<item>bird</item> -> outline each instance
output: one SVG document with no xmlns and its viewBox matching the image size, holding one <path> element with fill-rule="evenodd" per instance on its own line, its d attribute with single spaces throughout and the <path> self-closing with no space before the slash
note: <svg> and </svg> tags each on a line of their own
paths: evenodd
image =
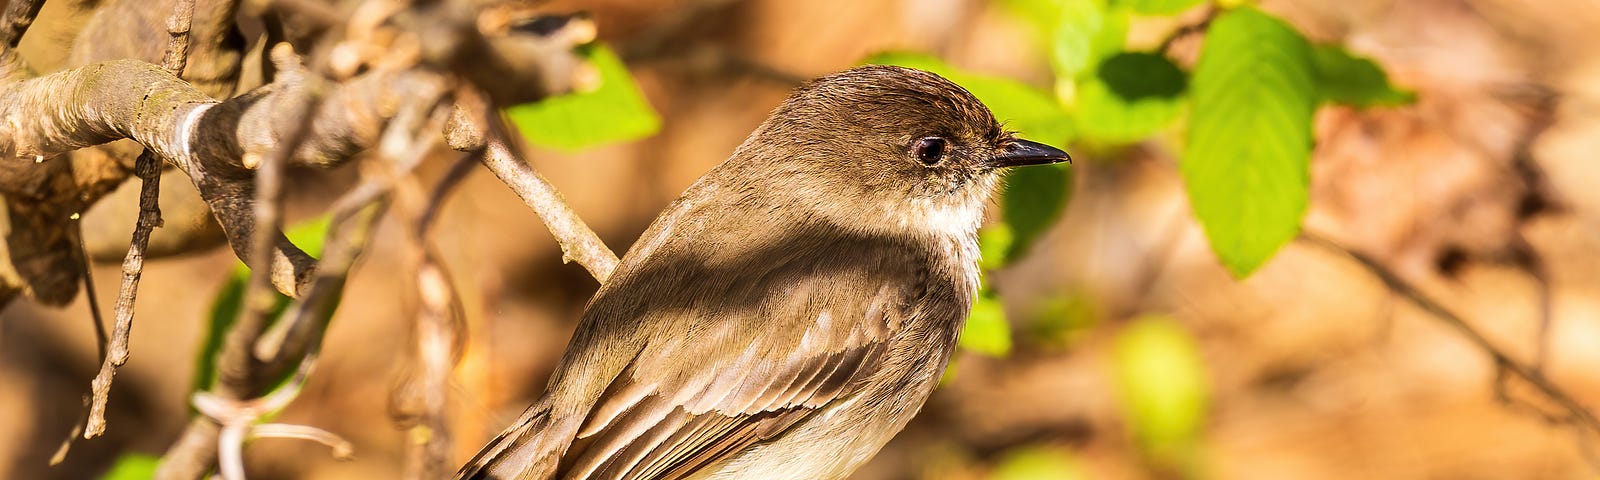
<svg viewBox="0 0 1600 480">
<path fill-rule="evenodd" d="M 823 76 L 800 85 L 730 155 L 669 204 L 628 251 L 588 304 L 542 397 L 458 471 L 459 479 L 838 479 L 849 475 L 906 426 L 938 385 L 979 287 L 977 231 L 994 188 L 1008 168 L 1071 161 L 1066 152 L 1010 133 L 976 96 L 934 72 L 871 64 Z"/>
</svg>

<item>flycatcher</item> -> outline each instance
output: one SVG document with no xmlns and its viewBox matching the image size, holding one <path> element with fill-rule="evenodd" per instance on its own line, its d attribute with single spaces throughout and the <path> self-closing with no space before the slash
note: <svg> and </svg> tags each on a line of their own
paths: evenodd
<svg viewBox="0 0 1600 480">
<path fill-rule="evenodd" d="M 591 301 L 543 397 L 461 469 L 461 479 L 713 479 L 806 480 L 843 478 L 867 461 L 916 414 L 941 378 L 979 285 L 977 230 L 1001 169 L 1070 160 L 1062 150 L 1014 137 L 970 92 L 932 73 L 899 67 L 866 66 L 815 79 L 798 89 L 724 161 L 691 186 L 654 221 Z"/>
</svg>

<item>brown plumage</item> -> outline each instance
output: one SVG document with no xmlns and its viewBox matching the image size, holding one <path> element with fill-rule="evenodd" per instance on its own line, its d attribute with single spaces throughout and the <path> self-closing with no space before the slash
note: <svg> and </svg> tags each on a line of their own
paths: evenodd
<svg viewBox="0 0 1600 480">
<path fill-rule="evenodd" d="M 665 479 L 700 478 L 827 479 L 847 476 L 899 431 L 921 406 L 943 372 L 977 287 L 975 233 L 999 167 L 1065 161 L 1064 152 L 1011 137 L 973 95 L 934 74 L 900 67 L 867 66 L 816 79 L 796 91 L 727 160 L 696 182 L 653 223 L 590 303 L 544 396 L 461 470 L 461 479 Z"/>
</svg>

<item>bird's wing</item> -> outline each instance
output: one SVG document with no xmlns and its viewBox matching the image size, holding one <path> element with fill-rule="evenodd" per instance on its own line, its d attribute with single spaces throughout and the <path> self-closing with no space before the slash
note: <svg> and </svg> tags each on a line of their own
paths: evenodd
<svg viewBox="0 0 1600 480">
<path fill-rule="evenodd" d="M 749 332 L 749 323 L 726 318 L 672 323 L 701 330 L 699 335 L 673 336 L 647 344 L 604 391 L 579 428 L 561 464 L 559 478 L 635 480 L 681 478 L 766 439 L 771 439 L 833 402 L 849 396 L 879 369 L 897 313 L 904 311 L 905 292 L 888 286 L 855 294 L 858 305 L 838 306 L 829 298 L 852 298 L 845 289 L 861 287 L 853 278 L 828 277 L 786 283 L 782 291 L 771 295 L 758 310 L 770 320 L 761 331 Z"/>
<path fill-rule="evenodd" d="M 762 441 L 773 438 L 834 402 L 846 401 L 884 367 L 892 335 L 928 314 L 919 308 L 934 296 L 960 305 L 942 305 L 932 314 L 959 320 L 971 292 L 930 271 L 928 253 L 879 238 L 858 238 L 812 231 L 809 236 L 770 242 L 741 238 L 689 252 L 668 244 L 636 247 L 592 301 L 543 399 L 463 468 L 460 478 L 642 480 L 683 478 Z"/>
</svg>

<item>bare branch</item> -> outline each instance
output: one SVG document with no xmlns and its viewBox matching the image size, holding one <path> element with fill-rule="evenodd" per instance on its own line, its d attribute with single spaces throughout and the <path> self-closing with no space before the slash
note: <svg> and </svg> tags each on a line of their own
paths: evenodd
<svg viewBox="0 0 1600 480">
<path fill-rule="evenodd" d="M 169 39 L 163 56 L 162 65 L 167 72 L 175 76 L 182 76 L 187 62 L 189 49 L 189 39 L 195 6 L 195 0 L 177 0 L 173 12 L 166 22 Z"/>
<path fill-rule="evenodd" d="M 618 258 L 576 214 L 549 182 L 514 154 L 504 141 L 503 128 L 496 128 L 487 141 L 483 160 L 486 167 L 513 190 L 541 219 L 554 236 L 563 253 L 563 262 L 575 261 L 584 267 L 603 284 L 618 264 Z"/>
<path fill-rule="evenodd" d="M 407 437 L 405 478 L 416 479 L 444 478 L 453 470 L 449 456 L 452 439 L 448 419 L 448 393 L 451 373 L 463 348 L 464 332 L 459 295 L 427 240 L 428 233 L 442 203 L 471 169 L 479 163 L 475 155 L 462 157 L 435 187 L 425 202 L 414 176 L 398 183 L 397 202 L 409 217 L 413 227 L 408 229 L 408 254 L 411 258 L 419 301 L 413 335 L 415 342 L 413 354 L 420 368 L 410 379 L 399 384 L 394 392 L 401 417 L 406 419 L 417 418 L 415 422 L 403 421 L 401 426 L 411 433 Z"/>
<path fill-rule="evenodd" d="M 349 460 L 354 458 L 352 444 L 341 437 L 328 431 L 309 426 L 286 424 L 261 424 L 252 428 L 249 435 L 249 439 L 266 438 L 283 438 L 313 441 L 328 446 L 332 451 L 332 455 L 339 460 Z"/>
<path fill-rule="evenodd" d="M 1570 394 L 1541 375 L 1536 368 L 1513 358 L 1461 317 L 1401 278 L 1370 256 L 1350 250 L 1314 232 L 1303 231 L 1300 238 L 1309 243 L 1350 257 L 1379 279 L 1391 290 L 1449 326 L 1455 329 L 1478 348 L 1491 356 L 1497 368 L 1520 378 L 1539 391 L 1567 413 L 1565 420 L 1595 433 L 1600 433 L 1600 420 Z"/>
<path fill-rule="evenodd" d="M 74 236 L 79 248 L 79 263 L 83 280 L 87 304 L 96 334 L 98 360 L 103 363 L 107 357 L 110 340 L 94 286 L 92 271 L 90 264 L 88 250 L 84 242 L 80 218 L 74 218 Z M 79 418 L 51 458 L 49 464 L 54 466 L 62 463 L 76 440 L 85 430 L 90 419 L 94 395 L 90 393 L 83 396 L 83 406 Z"/>
<path fill-rule="evenodd" d="M 262 387 L 262 379 L 257 376 L 259 359 L 253 358 L 254 345 L 269 322 L 276 299 L 271 286 L 271 273 L 268 268 L 256 268 L 251 271 L 244 295 L 244 308 L 228 334 L 219 372 L 223 383 L 246 399 L 258 395 L 253 389 Z M 289 127 L 289 135 L 277 148 L 260 160 L 255 172 L 255 195 L 252 216 L 256 222 L 250 255 L 251 265 L 269 265 L 274 237 L 281 231 L 282 176 L 288 158 L 305 140 L 310 131 L 310 123 L 302 120 Z M 304 118 L 314 110 L 319 98 L 315 89 L 309 89 L 302 98 L 289 99 L 294 113 L 285 118 Z M 281 71 L 294 72 L 300 62 L 286 43 L 273 47 L 272 54 Z M 255 163 L 247 158 L 245 164 Z"/>
<path fill-rule="evenodd" d="M 144 251 L 151 233 L 161 222 L 156 200 L 159 189 L 159 160 L 148 152 L 140 155 L 135 167 L 136 173 L 143 182 L 140 201 L 141 209 L 128 253 L 123 263 L 123 276 L 117 300 L 114 305 L 114 324 L 110 348 L 93 383 L 93 401 L 84 435 L 85 440 L 96 437 L 104 432 L 105 424 L 104 414 L 109 397 L 110 386 L 118 368 L 126 363 L 129 355 L 129 342 L 135 300 L 144 262 Z"/>
<path fill-rule="evenodd" d="M 126 363 L 130 354 L 129 347 L 135 300 L 142 273 L 145 252 L 152 231 L 162 224 L 158 203 L 161 160 L 148 149 L 135 160 L 135 175 L 141 179 L 140 209 L 130 246 L 123 264 L 123 278 L 114 308 L 115 323 L 110 345 L 102 359 L 101 367 L 92 383 L 93 396 L 83 437 L 89 439 L 101 435 L 105 429 L 105 412 L 113 379 L 118 369 Z M 194 0 L 179 0 L 168 22 L 171 38 L 167 47 L 165 69 L 174 76 L 181 74 L 187 54 L 188 35 L 194 7 Z"/>
</svg>

